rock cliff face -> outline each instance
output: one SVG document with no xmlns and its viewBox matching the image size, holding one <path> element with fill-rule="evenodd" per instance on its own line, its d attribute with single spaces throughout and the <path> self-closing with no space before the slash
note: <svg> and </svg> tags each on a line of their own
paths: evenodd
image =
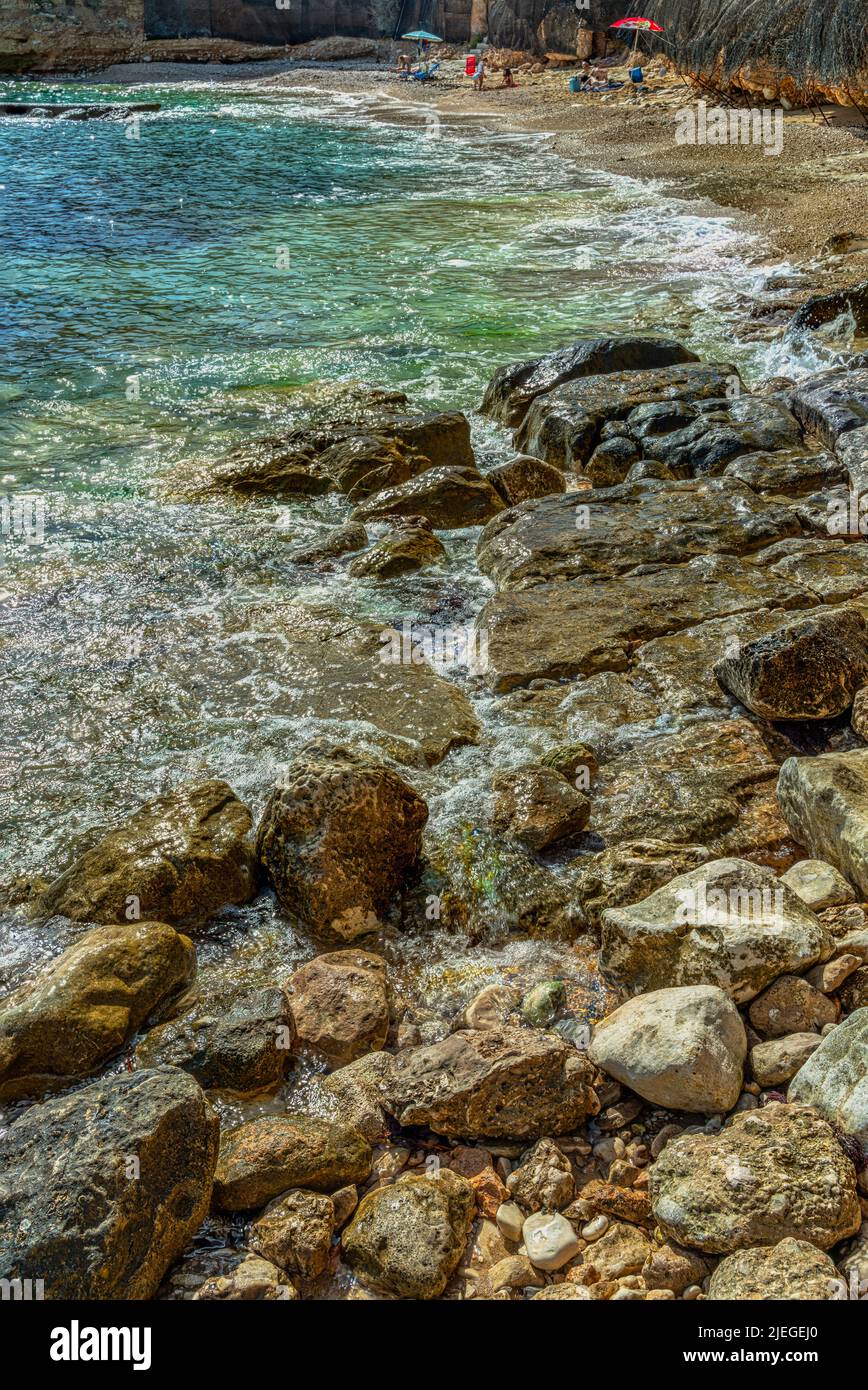
<svg viewBox="0 0 868 1390">
<path fill-rule="evenodd" d="M 333 35 L 382 39 L 418 26 L 431 29 L 452 43 L 465 44 L 486 33 L 495 46 L 584 55 L 600 51 L 603 30 L 623 9 L 621 0 L 4 0 L 0 31 L 0 71 L 72 69 L 141 57 L 149 40 L 222 40 L 273 46 L 299 43 Z"/>
</svg>

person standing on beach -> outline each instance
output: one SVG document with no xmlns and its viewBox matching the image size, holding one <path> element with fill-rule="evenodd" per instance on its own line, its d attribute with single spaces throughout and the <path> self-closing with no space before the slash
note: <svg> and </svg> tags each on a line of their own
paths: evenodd
<svg viewBox="0 0 868 1390">
<path fill-rule="evenodd" d="M 478 63 L 474 80 L 474 86 L 479 91 L 483 90 L 486 66 L 485 57 L 481 55 Z"/>
</svg>

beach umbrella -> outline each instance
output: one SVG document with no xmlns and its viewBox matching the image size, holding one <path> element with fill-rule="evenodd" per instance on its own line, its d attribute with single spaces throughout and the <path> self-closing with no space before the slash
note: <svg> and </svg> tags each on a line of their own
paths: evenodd
<svg viewBox="0 0 868 1390">
<path fill-rule="evenodd" d="M 405 33 L 400 37 L 403 39 L 421 41 L 426 40 L 430 42 L 439 43 L 444 41 L 441 37 L 423 30 L 418 30 Z"/>
<path fill-rule="evenodd" d="M 635 56 L 638 47 L 639 35 L 642 31 L 657 33 L 664 33 L 663 28 L 653 20 L 642 17 L 626 17 L 608 26 L 616 29 L 633 30 L 636 35 L 633 48 L 633 56 Z"/>
</svg>

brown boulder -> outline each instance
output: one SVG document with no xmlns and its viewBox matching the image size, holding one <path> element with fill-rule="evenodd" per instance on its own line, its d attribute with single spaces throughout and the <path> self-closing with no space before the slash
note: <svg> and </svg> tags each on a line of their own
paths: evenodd
<svg viewBox="0 0 868 1390">
<path fill-rule="evenodd" d="M 388 1033 L 389 1013 L 385 964 L 381 958 L 369 952 L 354 949 L 327 953 L 308 962 L 293 974 L 287 983 L 287 991 L 299 1041 L 319 1052 L 334 1066 L 340 1067 L 367 1053 L 383 1049 Z"/>
</svg>

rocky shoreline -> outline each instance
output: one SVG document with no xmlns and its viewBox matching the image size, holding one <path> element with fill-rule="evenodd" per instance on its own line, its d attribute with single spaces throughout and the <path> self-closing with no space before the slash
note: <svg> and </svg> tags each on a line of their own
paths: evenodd
<svg viewBox="0 0 868 1390">
<path fill-rule="evenodd" d="M 46 1298 L 643 1300 L 848 1297 L 868 1271 L 868 369 L 858 355 L 804 380 L 772 379 L 749 391 L 731 362 L 703 362 L 673 338 L 582 338 L 540 359 L 504 366 L 491 381 L 481 411 L 512 431 L 515 453 L 482 472 L 463 413 L 420 414 L 400 393 L 356 388 L 335 392 L 305 427 L 243 446 L 179 486 L 189 498 L 335 498 L 344 519 L 323 542 L 292 554 L 300 573 L 342 573 L 370 584 L 439 567 L 443 533 L 480 528 L 475 556 L 492 594 L 467 627 L 444 600 L 418 628 L 358 622 L 333 609 L 287 605 L 283 615 L 300 719 L 327 688 L 330 715 L 364 722 L 376 743 L 320 735 L 288 763 L 256 820 L 219 773 L 162 794 L 76 855 L 57 878 L 14 887 L 22 932 L 64 931 L 64 949 L 22 976 L 0 1003 L 0 1095 L 11 1121 L 0 1135 L 0 1278 L 44 1280 Z M 527 942 L 533 983 L 485 985 L 451 1014 L 407 999 L 387 944 L 406 933 L 423 943 L 444 933 L 471 954 L 475 943 Z M 452 837 L 431 833 L 424 775 L 486 739 L 468 689 L 482 691 L 530 753 L 490 775 L 490 818 Z M 309 933 L 311 955 L 284 977 L 251 978 L 240 956 L 236 980 L 215 992 L 196 978 L 197 954 L 213 923 L 241 905 L 274 900 L 282 930 Z M 587 989 L 544 972 L 550 942 L 587 963 Z M 258 1111 L 231 1125 L 219 1121 L 224 1098 L 257 1098 Z M 841 305 L 818 300 L 801 320 L 820 323 Z M 205 1221 L 223 1238 L 196 1247 Z M 848 301 L 858 319 L 865 291 L 855 286 Z"/>
</svg>

